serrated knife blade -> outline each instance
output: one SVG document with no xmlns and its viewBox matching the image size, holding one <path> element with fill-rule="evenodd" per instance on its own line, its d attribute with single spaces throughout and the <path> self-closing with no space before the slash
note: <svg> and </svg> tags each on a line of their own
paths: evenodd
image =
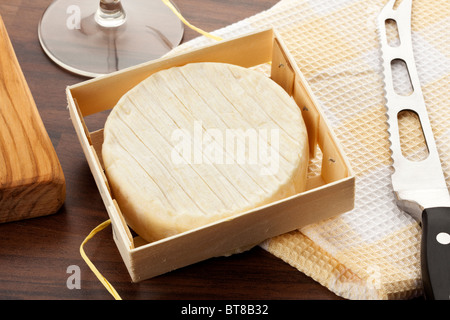
<svg viewBox="0 0 450 320">
<path fill-rule="evenodd" d="M 395 0 L 390 0 L 381 11 L 378 18 L 378 29 L 381 46 L 386 109 L 392 162 L 394 170 L 392 177 L 392 185 L 397 204 L 402 209 L 410 214 L 422 224 L 421 260 L 422 278 L 424 292 L 426 299 L 441 299 L 450 300 L 450 198 L 435 142 L 420 84 L 413 53 L 411 34 L 411 22 L 412 0 L 404 0 L 394 9 Z M 416 114 L 422 127 L 423 135 L 428 151 L 428 155 L 424 160 L 414 161 L 406 158 L 402 153 L 398 121 L 398 114 L 403 111 L 411 111 Z M 403 61 L 408 71 L 413 93 L 404 96 L 395 91 L 391 63 L 396 60 Z M 395 21 L 400 42 L 394 46 L 389 43 L 386 31 L 386 23 L 389 19 Z"/>
</svg>

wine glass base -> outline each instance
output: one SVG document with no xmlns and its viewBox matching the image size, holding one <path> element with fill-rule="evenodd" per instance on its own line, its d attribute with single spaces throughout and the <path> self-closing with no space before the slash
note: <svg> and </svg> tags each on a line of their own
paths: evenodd
<svg viewBox="0 0 450 320">
<path fill-rule="evenodd" d="M 56 0 L 48 7 L 41 19 L 38 31 L 41 46 L 50 59 L 63 68 L 74 73 L 88 77 L 96 77 L 153 60 L 161 57 L 173 49 L 181 42 L 184 32 L 184 27 L 182 23 L 168 7 L 161 0 L 121 0 L 126 15 L 125 19 L 119 26 L 107 27 L 100 26 L 95 20 L 95 14 L 98 8 L 98 1 L 88 0 Z"/>
</svg>

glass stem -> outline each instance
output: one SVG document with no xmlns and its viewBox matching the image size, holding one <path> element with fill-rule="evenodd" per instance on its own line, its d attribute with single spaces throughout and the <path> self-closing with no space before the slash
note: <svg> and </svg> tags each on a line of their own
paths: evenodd
<svg viewBox="0 0 450 320">
<path fill-rule="evenodd" d="M 100 0 L 100 3 L 96 13 L 95 14 L 95 20 L 100 26 L 109 28 L 121 26 L 126 20 L 126 15 L 120 0 Z"/>
</svg>

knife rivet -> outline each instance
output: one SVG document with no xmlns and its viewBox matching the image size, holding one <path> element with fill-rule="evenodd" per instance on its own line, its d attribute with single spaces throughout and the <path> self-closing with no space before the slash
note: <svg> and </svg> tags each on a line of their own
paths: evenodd
<svg viewBox="0 0 450 320">
<path fill-rule="evenodd" d="M 440 232 L 442 233 L 437 234 L 436 239 L 440 244 L 445 245 L 446 245 L 450 244 L 450 234 L 449 234 L 445 232 Z"/>
<path fill-rule="evenodd" d="M 283 62 L 282 64 L 281 62 L 278 66 L 278 68 L 283 68 L 284 66 Z"/>
<path fill-rule="evenodd" d="M 331 158 L 329 158 L 330 163 L 331 162 L 334 163 L 337 161 L 335 159 Z"/>
</svg>

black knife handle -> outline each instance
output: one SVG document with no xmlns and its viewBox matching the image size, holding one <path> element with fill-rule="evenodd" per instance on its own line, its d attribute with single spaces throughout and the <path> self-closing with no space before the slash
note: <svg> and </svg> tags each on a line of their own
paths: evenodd
<svg viewBox="0 0 450 320">
<path fill-rule="evenodd" d="M 422 214 L 422 230 L 421 257 L 422 279 L 425 298 L 431 300 L 450 300 L 450 211 L 450 207 L 438 207 L 425 209 Z"/>
</svg>

